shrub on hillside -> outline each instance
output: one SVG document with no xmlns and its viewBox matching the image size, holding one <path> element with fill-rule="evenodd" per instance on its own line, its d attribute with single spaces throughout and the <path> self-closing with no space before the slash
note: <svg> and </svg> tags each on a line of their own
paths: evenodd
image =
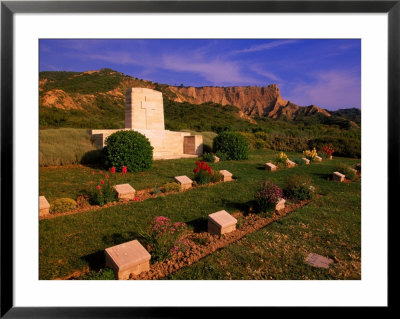
<svg viewBox="0 0 400 319">
<path fill-rule="evenodd" d="M 109 167 L 113 166 L 119 171 L 121 171 L 123 166 L 126 166 L 130 172 L 140 172 L 150 168 L 153 162 L 153 148 L 147 138 L 141 133 L 134 131 L 119 131 L 109 136 L 106 140 L 106 147 L 104 148 L 105 160 L 105 165 Z"/>
<path fill-rule="evenodd" d="M 55 200 L 51 203 L 50 208 L 51 213 L 60 213 L 72 210 L 76 208 L 78 206 L 77 205 L 76 201 L 70 198 L 61 198 Z"/>
<path fill-rule="evenodd" d="M 349 166 L 345 164 L 341 163 L 342 164 L 338 164 L 335 166 L 333 171 L 335 172 L 336 171 L 341 173 L 345 175 L 347 179 L 352 180 L 354 180 L 356 177 L 357 176 L 355 171 Z"/>
<path fill-rule="evenodd" d="M 244 136 L 239 133 L 233 132 L 222 132 L 214 138 L 213 145 L 214 152 L 218 152 L 217 153 L 217 156 L 221 157 L 218 154 L 225 154 L 227 160 L 239 160 L 248 159 L 250 147 L 248 142 Z"/>
<path fill-rule="evenodd" d="M 322 138 L 317 138 L 310 140 L 308 144 L 310 148 L 316 147 L 317 149 L 321 149 L 324 145 L 329 144 L 333 147 L 335 156 L 341 156 L 355 158 L 361 158 L 361 139 L 354 137 L 355 138 L 349 137 L 344 138 L 330 137 L 320 137 Z"/>
<path fill-rule="evenodd" d="M 265 213 L 269 210 L 274 209 L 280 198 L 282 198 L 283 194 L 282 190 L 274 184 L 268 181 L 263 181 L 254 196 L 256 204 L 256 208 L 260 213 Z"/>
<path fill-rule="evenodd" d="M 315 192 L 315 188 L 312 184 L 311 177 L 303 175 L 293 175 L 288 177 L 283 192 L 286 197 L 301 200 L 308 200 L 312 198 Z"/>
</svg>

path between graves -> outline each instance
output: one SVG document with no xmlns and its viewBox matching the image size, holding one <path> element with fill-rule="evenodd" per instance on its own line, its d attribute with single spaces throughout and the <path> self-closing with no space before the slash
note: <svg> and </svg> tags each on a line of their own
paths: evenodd
<svg viewBox="0 0 400 319">
<path fill-rule="evenodd" d="M 207 232 L 195 233 L 193 232 L 181 237 L 180 242 L 184 243 L 187 248 L 186 252 L 179 252 L 173 255 L 171 259 L 161 262 L 157 262 L 150 265 L 150 270 L 139 275 L 131 275 L 130 279 L 137 280 L 152 280 L 162 278 L 184 267 L 189 266 L 194 263 L 218 250 L 227 246 L 239 240 L 245 236 L 259 230 L 291 213 L 300 208 L 310 203 L 313 200 L 306 200 L 297 203 L 293 203 L 281 210 L 276 212 L 273 216 L 264 218 L 254 213 L 250 213 L 246 215 L 239 211 L 231 214 L 236 218 L 244 218 L 245 222 L 240 228 L 230 233 L 225 234 L 221 236 L 217 235 L 212 235 Z M 80 279 L 78 278 L 91 270 L 87 268 L 81 271 L 77 271 L 66 277 L 55 279 L 58 280 Z M 204 245 L 197 244 L 193 241 L 197 239 L 208 239 L 208 243 Z M 318 195 L 317 199 L 323 196 Z"/>
<path fill-rule="evenodd" d="M 99 210 L 114 206 L 124 205 L 131 204 L 134 202 L 140 202 L 148 199 L 155 198 L 172 194 L 177 194 L 185 192 L 194 189 L 213 186 L 221 183 L 232 182 L 237 179 L 232 179 L 232 181 L 223 181 L 201 185 L 196 186 L 188 189 L 177 192 L 173 191 L 162 193 L 156 194 L 152 194 L 155 188 L 150 188 L 136 191 L 136 197 L 139 199 L 136 201 L 130 200 L 120 201 L 116 201 L 108 203 L 102 206 L 96 205 L 92 205 L 85 207 L 77 208 L 73 210 L 61 213 L 56 213 L 50 214 L 46 216 L 40 216 L 39 220 L 49 219 L 53 219 L 58 217 L 71 215 L 81 213 L 92 211 Z"/>
</svg>

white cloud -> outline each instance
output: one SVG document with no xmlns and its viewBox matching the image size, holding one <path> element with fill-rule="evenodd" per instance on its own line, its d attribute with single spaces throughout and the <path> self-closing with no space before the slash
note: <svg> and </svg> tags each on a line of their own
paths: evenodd
<svg viewBox="0 0 400 319">
<path fill-rule="evenodd" d="M 288 99 L 294 103 L 301 105 L 308 105 L 313 104 L 325 108 L 354 107 L 360 107 L 361 97 L 361 81 L 360 76 L 358 73 L 351 70 L 343 70 L 339 71 L 331 71 L 318 73 L 314 76 L 314 80 L 307 83 L 304 82 L 295 84 L 290 94 L 283 98 Z"/>
</svg>

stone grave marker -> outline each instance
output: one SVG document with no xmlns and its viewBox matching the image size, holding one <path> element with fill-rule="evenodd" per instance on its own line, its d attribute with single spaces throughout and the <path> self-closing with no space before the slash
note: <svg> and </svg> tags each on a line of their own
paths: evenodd
<svg viewBox="0 0 400 319">
<path fill-rule="evenodd" d="M 286 200 L 282 198 L 281 197 L 275 207 L 275 210 L 278 211 L 279 211 L 285 208 L 285 204 Z"/>
<path fill-rule="evenodd" d="M 330 266 L 334 261 L 331 259 L 314 253 L 310 253 L 307 257 L 306 259 L 306 263 L 314 267 L 323 268 L 328 269 Z"/>
<path fill-rule="evenodd" d="M 333 175 L 333 180 L 336 181 L 340 182 L 344 182 L 345 178 L 345 175 L 340 173 L 341 172 L 334 172 Z"/>
<path fill-rule="evenodd" d="M 39 196 L 39 216 L 45 216 L 49 215 L 49 211 L 50 205 L 45 197 L 46 196 Z"/>
<path fill-rule="evenodd" d="M 136 191 L 135 190 L 131 185 L 127 184 L 118 184 L 120 185 L 115 185 L 114 188 L 118 194 L 118 198 L 124 200 L 134 200 Z"/>
<path fill-rule="evenodd" d="M 265 170 L 270 171 L 275 171 L 277 170 L 277 166 L 271 163 L 265 163 Z"/>
<path fill-rule="evenodd" d="M 232 181 L 232 173 L 228 172 L 230 171 L 224 170 L 220 170 L 219 172 L 221 173 L 223 177 L 222 181 L 225 182 Z"/>
<path fill-rule="evenodd" d="M 137 275 L 141 273 L 150 269 L 150 265 L 149 263 L 151 256 L 144 247 L 140 244 L 138 240 L 134 240 L 122 244 L 111 247 L 106 249 L 105 252 L 106 267 L 113 269 L 115 276 L 118 280 L 124 280 L 129 279 L 131 273 L 132 274 Z"/>
<path fill-rule="evenodd" d="M 191 179 L 184 175 L 185 176 L 180 176 L 174 177 L 174 179 L 177 183 L 181 184 L 181 189 L 184 190 L 190 189 L 192 187 L 193 181 Z"/>
<path fill-rule="evenodd" d="M 287 161 L 287 165 L 289 168 L 297 166 L 296 165 L 296 163 L 288 159 Z"/>
<path fill-rule="evenodd" d="M 209 215 L 208 216 L 208 232 L 211 234 L 220 235 L 228 233 L 234 231 L 236 228 L 237 219 L 232 216 L 227 212 L 224 210 L 222 210 Z"/>
</svg>

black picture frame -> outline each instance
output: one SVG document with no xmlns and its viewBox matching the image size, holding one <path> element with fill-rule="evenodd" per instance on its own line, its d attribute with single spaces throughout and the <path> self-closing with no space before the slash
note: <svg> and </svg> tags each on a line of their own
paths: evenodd
<svg viewBox="0 0 400 319">
<path fill-rule="evenodd" d="M 35 307 L 31 308 L 15 307 L 13 301 L 13 213 L 13 67 L 13 18 L 15 13 L 124 13 L 128 12 L 145 13 L 221 13 L 225 12 L 264 13 L 388 13 L 388 19 L 388 120 L 388 214 L 395 206 L 394 200 L 398 196 L 396 187 L 399 181 L 399 161 L 400 127 L 398 123 L 400 118 L 400 1 L 282 1 L 277 1 L 1 1 L 1 8 L 1 190 L 1 276 L 0 280 L 1 290 L 1 317 L 12 318 L 117 318 L 140 317 L 192 317 L 194 313 L 201 315 L 208 313 L 215 315 L 227 314 L 225 308 L 203 309 L 175 308 L 144 308 L 78 307 L 63 308 Z M 248 315 L 248 309 L 241 308 L 234 311 L 239 315 Z M 291 309 L 297 312 L 305 311 L 305 308 Z M 391 304 L 390 296 L 388 301 L 389 309 Z M 388 227 L 388 235 L 392 233 Z"/>
</svg>

